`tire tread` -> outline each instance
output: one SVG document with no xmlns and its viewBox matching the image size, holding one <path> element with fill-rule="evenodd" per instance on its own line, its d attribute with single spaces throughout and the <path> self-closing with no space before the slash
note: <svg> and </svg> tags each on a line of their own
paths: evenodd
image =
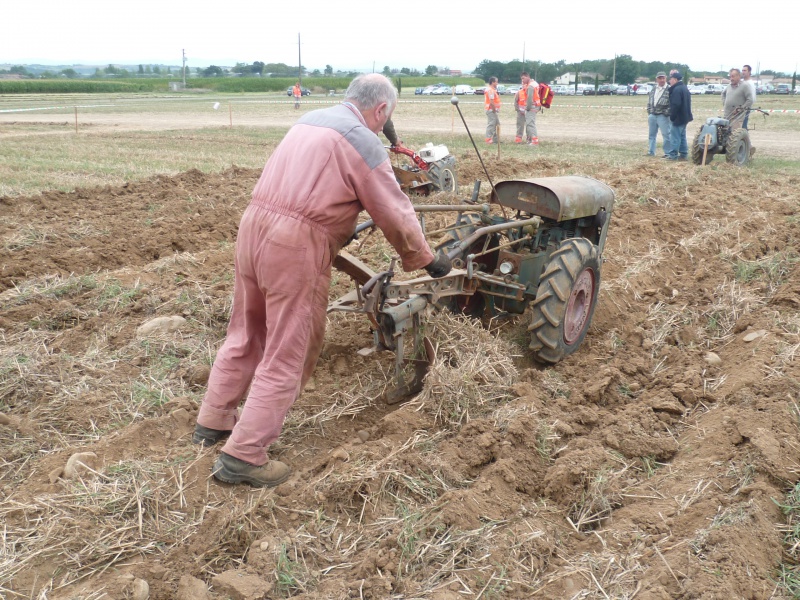
<svg viewBox="0 0 800 600">
<path fill-rule="evenodd" d="M 600 281 L 600 263 L 596 246 L 586 238 L 571 238 L 562 242 L 559 248 L 550 255 L 550 259 L 540 280 L 537 295 L 532 304 L 532 318 L 528 329 L 531 333 L 529 348 L 534 352 L 535 358 L 541 362 L 555 364 L 578 348 L 591 322 L 592 315 L 596 304 Z M 589 316 L 582 334 L 573 346 L 568 347 L 563 341 L 563 324 L 567 305 L 574 283 L 581 272 L 587 265 L 595 269 L 595 289 Z"/>
</svg>

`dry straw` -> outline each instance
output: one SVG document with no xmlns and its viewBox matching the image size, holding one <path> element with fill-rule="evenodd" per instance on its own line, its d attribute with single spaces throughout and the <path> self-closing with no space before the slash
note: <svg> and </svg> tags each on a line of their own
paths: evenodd
<svg viewBox="0 0 800 600">
<path fill-rule="evenodd" d="M 435 341 L 437 358 L 426 377 L 424 389 L 417 399 L 427 411 L 432 412 L 438 425 L 456 429 L 470 420 L 490 413 L 502 402 L 511 399 L 510 388 L 517 381 L 518 373 L 513 361 L 516 350 L 511 344 L 485 330 L 473 320 L 443 312 L 429 318 L 426 325 L 428 336 Z"/>
</svg>

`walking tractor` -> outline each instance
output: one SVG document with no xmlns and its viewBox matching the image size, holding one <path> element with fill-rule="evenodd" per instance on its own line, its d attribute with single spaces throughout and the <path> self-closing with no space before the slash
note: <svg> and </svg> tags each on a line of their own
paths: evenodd
<svg viewBox="0 0 800 600">
<path fill-rule="evenodd" d="M 476 182 L 471 199 L 455 205 L 415 205 L 423 228 L 434 250 L 446 253 L 454 264 L 450 274 L 438 279 L 426 276 L 404 281 L 394 281 L 395 257 L 386 270 L 377 273 L 344 250 L 334 259 L 334 267 L 348 274 L 355 282 L 355 289 L 330 304 L 327 310 L 364 313 L 373 325 L 374 345 L 365 352 L 388 349 L 395 352 L 396 387 L 386 395 L 389 404 L 421 390 L 423 377 L 435 357 L 432 343 L 421 335 L 422 319 L 428 307 L 445 308 L 477 318 L 486 312 L 521 314 L 530 306 L 529 347 L 537 361 L 553 364 L 577 350 L 586 335 L 596 305 L 601 277 L 601 261 L 615 198 L 612 188 L 597 180 L 579 175 L 503 181 L 493 185 L 488 204 L 477 204 L 480 182 Z M 448 212 L 454 215 L 450 226 L 430 232 L 426 228 L 426 214 Z M 374 226 L 370 220 L 358 227 L 355 234 Z"/>
<path fill-rule="evenodd" d="M 707 165 L 712 161 L 715 154 L 725 155 L 726 161 L 739 166 L 745 165 L 751 158 L 755 150 L 751 145 L 748 130 L 741 127 L 741 123 L 745 116 L 751 112 L 759 112 L 767 116 L 769 114 L 759 108 L 751 108 L 743 109 L 739 108 L 734 111 L 729 120 L 719 117 L 709 117 L 696 135 L 691 148 L 691 158 L 693 163 L 697 165 Z"/>
<path fill-rule="evenodd" d="M 450 154 L 446 146 L 428 143 L 418 154 L 409 148 L 392 146 L 388 147 L 389 151 L 400 156 L 407 156 L 413 164 L 400 166 L 393 165 L 393 170 L 398 183 L 406 194 L 412 194 L 426 195 L 436 191 L 457 193 L 457 181 L 455 173 L 455 157 Z"/>
</svg>

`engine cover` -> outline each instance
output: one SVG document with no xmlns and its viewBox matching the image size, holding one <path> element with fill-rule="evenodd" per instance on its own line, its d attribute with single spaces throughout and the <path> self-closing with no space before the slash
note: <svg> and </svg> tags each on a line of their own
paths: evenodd
<svg viewBox="0 0 800 600">
<path fill-rule="evenodd" d="M 578 176 L 565 176 L 561 177 L 550 177 L 522 180 L 513 180 L 503 181 L 496 184 L 491 196 L 491 202 L 534 215 L 559 222 L 568 220 L 594 216 L 603 211 L 610 215 L 612 211 L 615 197 L 614 191 L 608 185 L 590 177 Z"/>
</svg>

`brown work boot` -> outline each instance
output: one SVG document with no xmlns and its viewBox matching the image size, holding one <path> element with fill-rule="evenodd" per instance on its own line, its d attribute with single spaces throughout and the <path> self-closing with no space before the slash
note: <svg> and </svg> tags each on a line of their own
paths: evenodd
<svg viewBox="0 0 800 600">
<path fill-rule="evenodd" d="M 192 438 L 192 443 L 196 444 L 200 444 L 204 447 L 208 447 L 212 446 L 221 440 L 229 436 L 231 432 L 230 430 L 217 430 L 205 427 L 197 423 Z"/>
<path fill-rule="evenodd" d="M 287 480 L 291 473 L 290 467 L 280 461 L 272 460 L 260 466 L 253 465 L 222 452 L 216 461 L 212 469 L 212 473 L 215 478 L 226 483 L 247 483 L 255 487 L 274 487 Z"/>
</svg>

